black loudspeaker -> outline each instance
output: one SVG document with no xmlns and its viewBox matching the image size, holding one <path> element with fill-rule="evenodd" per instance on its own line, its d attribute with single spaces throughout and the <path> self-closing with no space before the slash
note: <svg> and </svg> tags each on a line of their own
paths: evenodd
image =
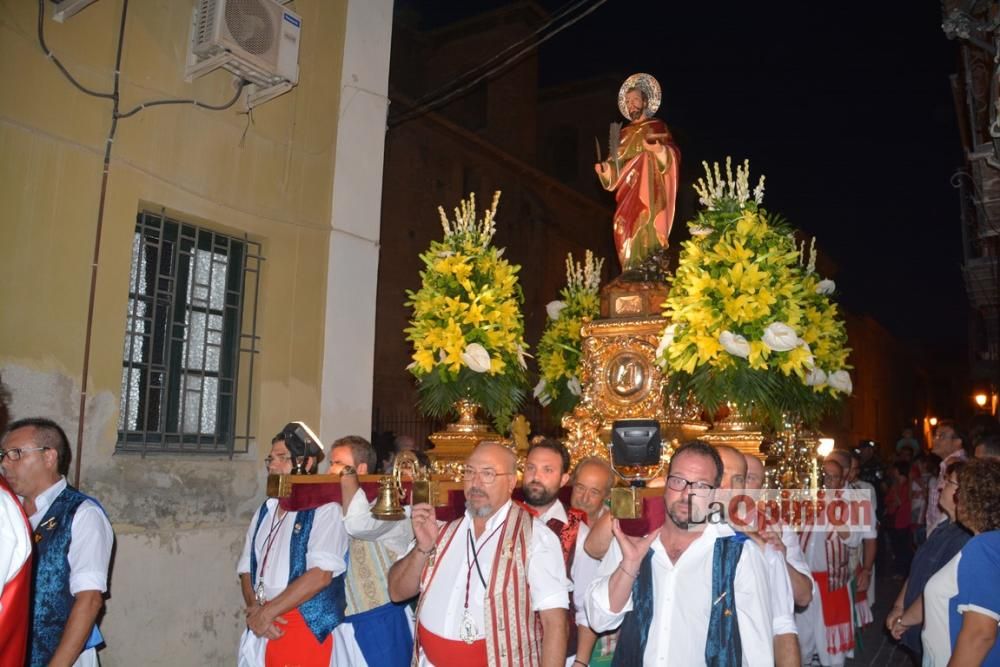
<svg viewBox="0 0 1000 667">
<path fill-rule="evenodd" d="M 615 420 L 612 425 L 612 441 L 611 446 L 612 462 L 614 466 L 648 466 L 657 465 L 661 462 L 662 445 L 659 421 L 650 419 Z"/>
</svg>

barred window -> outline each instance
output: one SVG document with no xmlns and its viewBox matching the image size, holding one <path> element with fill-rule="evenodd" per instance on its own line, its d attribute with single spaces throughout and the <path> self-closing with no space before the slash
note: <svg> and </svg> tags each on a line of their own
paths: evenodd
<svg viewBox="0 0 1000 667">
<path fill-rule="evenodd" d="M 254 362 L 261 343 L 256 332 L 256 310 L 261 261 L 261 245 L 244 237 L 229 236 L 149 212 L 139 213 L 133 238 L 117 447 L 118 451 L 231 454 L 247 452 L 249 446 Z"/>
</svg>

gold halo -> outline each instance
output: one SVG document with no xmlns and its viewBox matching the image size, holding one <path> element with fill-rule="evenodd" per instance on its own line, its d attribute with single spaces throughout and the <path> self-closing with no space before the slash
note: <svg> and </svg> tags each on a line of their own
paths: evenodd
<svg viewBox="0 0 1000 667">
<path fill-rule="evenodd" d="M 635 88 L 641 88 L 647 95 L 647 106 L 643 113 L 646 118 L 652 117 L 659 108 L 661 101 L 661 89 L 657 80 L 651 75 L 644 73 L 635 73 L 627 78 L 623 83 L 618 93 L 618 107 L 625 119 L 630 120 L 625 103 L 625 96 L 628 90 Z"/>
</svg>

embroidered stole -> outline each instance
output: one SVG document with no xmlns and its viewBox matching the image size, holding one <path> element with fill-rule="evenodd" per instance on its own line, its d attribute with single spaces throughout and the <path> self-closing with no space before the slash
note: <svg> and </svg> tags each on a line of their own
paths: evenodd
<svg viewBox="0 0 1000 667">
<path fill-rule="evenodd" d="M 352 615 L 362 613 L 389 603 L 387 572 L 398 556 L 378 542 L 355 539 L 351 539 L 349 547 L 349 565 L 345 582 L 345 589 L 347 601 L 347 614 Z"/>
</svg>

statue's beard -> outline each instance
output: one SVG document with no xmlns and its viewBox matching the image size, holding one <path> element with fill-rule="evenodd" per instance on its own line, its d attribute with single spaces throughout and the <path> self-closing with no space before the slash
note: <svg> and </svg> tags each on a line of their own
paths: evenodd
<svg viewBox="0 0 1000 667">
<path fill-rule="evenodd" d="M 629 109 L 629 116 L 632 121 L 636 121 L 642 118 L 643 113 L 643 109 Z"/>
</svg>

